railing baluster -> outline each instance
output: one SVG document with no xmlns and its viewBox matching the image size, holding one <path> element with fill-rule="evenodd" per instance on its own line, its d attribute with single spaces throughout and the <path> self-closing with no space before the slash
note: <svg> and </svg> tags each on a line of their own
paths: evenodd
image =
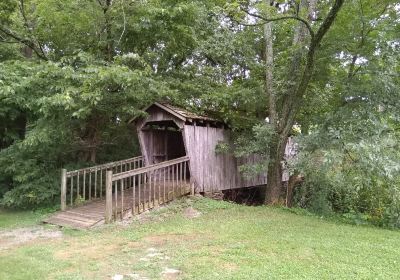
<svg viewBox="0 0 400 280">
<path fill-rule="evenodd" d="M 134 178 L 130 176 L 128 180 L 129 182 L 129 187 L 132 187 L 132 181 Z M 132 169 L 132 162 L 129 162 L 129 171 L 133 170 Z"/>
<path fill-rule="evenodd" d="M 148 200 L 149 198 L 149 202 L 148 206 L 149 204 L 149 210 L 151 207 L 151 199 L 152 195 L 151 197 L 152 182 L 152 174 L 150 170 L 149 175 L 149 179 L 148 177 L 149 183 L 149 196 Z"/>
<path fill-rule="evenodd" d="M 184 180 L 183 184 L 184 182 L 185 193 L 187 192 L 186 188 L 187 180 L 187 176 L 186 171 L 187 167 L 187 163 L 185 160 L 184 165 L 184 174 L 183 178 L 184 176 Z"/>
<path fill-rule="evenodd" d="M 158 199 L 158 203 L 159 205 L 162 204 L 161 199 L 161 171 L 163 170 L 159 169 L 158 172 L 158 196 L 157 194 Z"/>
<path fill-rule="evenodd" d="M 148 199 L 148 195 L 146 195 L 146 190 L 148 190 L 147 183 L 147 172 L 143 174 L 144 179 L 143 192 L 143 196 L 144 202 L 145 204 L 147 197 Z M 145 212 L 145 208 L 144 206 L 144 210 Z"/>
<path fill-rule="evenodd" d="M 181 184 L 180 182 L 181 186 L 181 195 L 184 195 L 185 192 L 184 187 L 184 180 L 183 182 L 184 174 L 184 164 L 182 161 L 181 166 Z"/>
<path fill-rule="evenodd" d="M 94 188 L 94 193 L 95 191 L 94 195 L 96 199 L 97 197 L 97 169 L 95 169 L 95 175 Z"/>
<path fill-rule="evenodd" d="M 122 179 L 120 183 L 121 195 L 121 220 L 123 219 L 124 203 L 124 179 Z"/>
<path fill-rule="evenodd" d="M 179 171 L 180 169 L 179 174 L 179 193 L 181 197 L 182 195 L 182 185 L 183 169 L 183 163 L 179 163 Z"/>
<path fill-rule="evenodd" d="M 102 200 L 103 194 L 102 190 L 103 182 L 103 178 L 102 173 L 103 175 L 103 169 L 100 169 L 100 197 Z"/>
<path fill-rule="evenodd" d="M 79 181 L 80 183 L 79 176 L 80 178 L 79 174 L 79 170 L 77 173 L 77 197 L 79 201 L 80 191 L 80 186 Z"/>
<path fill-rule="evenodd" d="M 171 166 L 172 172 L 171 176 L 172 178 L 172 199 L 176 198 L 175 197 L 175 185 L 174 181 L 175 177 L 174 165 Z"/>
<path fill-rule="evenodd" d="M 163 175 L 163 203 L 167 202 L 166 201 L 165 196 L 165 192 L 166 178 L 166 174 L 167 170 L 166 169 L 168 168 L 163 168 L 163 172 L 164 170 Z"/>
<path fill-rule="evenodd" d="M 89 201 L 91 200 L 92 186 L 92 172 L 89 168 L 89 175 L 88 173 L 89 177 L 89 192 L 88 197 Z"/>
<path fill-rule="evenodd" d="M 133 184 L 132 188 L 133 190 L 133 196 L 132 211 L 132 215 L 135 215 L 136 199 L 136 189 L 135 176 L 129 178 L 132 178 Z"/>
<path fill-rule="evenodd" d="M 167 189 L 167 201 L 171 200 L 170 199 L 170 197 L 169 193 L 170 195 L 171 183 L 171 168 L 172 167 L 168 166 L 168 171 L 167 175 L 168 173 Z"/>
<path fill-rule="evenodd" d="M 70 204 L 72 207 L 73 203 L 73 176 L 71 173 L 70 182 Z"/>
<path fill-rule="evenodd" d="M 83 173 L 83 191 L 82 198 L 85 199 L 86 187 L 86 170 L 84 170 Z"/>
<path fill-rule="evenodd" d="M 118 209 L 117 210 L 118 204 L 117 200 L 118 198 L 118 193 L 117 195 L 118 190 L 117 185 L 118 187 L 118 181 L 115 181 L 114 184 L 114 194 L 115 202 L 114 215 L 114 219 L 118 218 L 117 217 L 117 213 Z"/>
<path fill-rule="evenodd" d="M 65 211 L 66 209 L 66 201 L 67 183 L 67 171 L 66 169 L 62 169 L 61 176 L 61 211 Z"/>
<path fill-rule="evenodd" d="M 141 201 L 141 184 L 142 174 L 139 174 L 138 177 L 138 203 L 139 201 L 138 206 L 138 213 L 140 213 Z"/>
<path fill-rule="evenodd" d="M 177 173 L 176 180 L 177 190 L 176 190 L 178 194 L 178 198 L 179 197 L 179 193 L 180 189 L 179 184 L 179 179 L 180 173 L 179 164 L 180 163 L 176 164 Z"/>
<path fill-rule="evenodd" d="M 157 171 L 153 171 L 154 182 L 153 185 L 153 207 L 155 207 L 156 201 L 156 194 L 157 178 Z"/>
</svg>

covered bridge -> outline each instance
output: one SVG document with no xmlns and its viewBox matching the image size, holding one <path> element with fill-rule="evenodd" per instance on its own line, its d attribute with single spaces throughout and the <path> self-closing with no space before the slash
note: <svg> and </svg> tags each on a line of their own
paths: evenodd
<svg viewBox="0 0 400 280">
<path fill-rule="evenodd" d="M 239 159 L 235 157 L 230 153 L 216 153 L 216 145 L 220 142 L 231 144 L 230 131 L 225 123 L 206 116 L 202 116 L 168 104 L 162 103 L 155 103 L 145 109 L 147 116 L 136 120 L 136 127 L 139 139 L 141 151 L 144 158 L 145 165 L 150 165 L 185 156 L 189 157 L 188 173 L 190 174 L 190 181 L 195 187 L 196 192 L 208 192 L 262 185 L 266 184 L 266 175 L 260 175 L 250 179 L 245 178 L 239 171 L 239 166 L 245 163 L 251 163 L 257 161 L 257 155 L 243 159 Z"/>
<path fill-rule="evenodd" d="M 239 171 L 239 165 L 256 163 L 261 159 L 256 155 L 240 159 L 235 157 L 230 153 L 216 153 L 216 145 L 221 142 L 231 145 L 230 131 L 226 124 L 220 121 L 206 116 L 202 116 L 168 104 L 160 103 L 154 103 L 145 109 L 147 116 L 133 120 L 137 130 L 142 155 L 137 157 L 71 171 L 63 169 L 61 173 L 61 211 L 50 217 L 46 222 L 63 226 L 71 226 L 77 228 L 87 228 L 123 217 L 128 214 L 135 215 L 142 212 L 192 192 L 212 192 L 254 186 L 266 185 L 266 174 L 247 179 Z"/>
</svg>

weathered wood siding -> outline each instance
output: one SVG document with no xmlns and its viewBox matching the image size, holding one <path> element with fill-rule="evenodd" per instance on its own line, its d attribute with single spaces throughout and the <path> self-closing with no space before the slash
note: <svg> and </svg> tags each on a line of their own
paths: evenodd
<svg viewBox="0 0 400 280">
<path fill-rule="evenodd" d="M 243 177 L 239 171 L 239 161 L 231 154 L 216 154 L 215 148 L 219 141 L 230 143 L 229 131 L 225 129 L 205 126 L 184 125 L 184 140 L 186 144 L 187 152 L 190 159 L 190 170 L 192 178 L 198 191 L 205 192 L 215 191 L 253 186 L 262 185 L 266 183 L 266 176 L 258 176 L 249 180 Z M 243 163 L 255 162 L 257 156 L 255 156 L 243 161 Z"/>
<path fill-rule="evenodd" d="M 183 142 L 182 131 L 157 130 L 138 130 L 142 153 L 146 159 L 147 165 L 152 164 L 159 163 L 168 160 L 177 158 L 186 155 L 185 147 Z"/>
<path fill-rule="evenodd" d="M 156 106 L 151 107 L 147 109 L 148 116 L 144 119 L 144 123 L 147 122 L 167 121 L 172 121 L 180 128 L 182 128 L 184 123 L 182 120 Z"/>
<path fill-rule="evenodd" d="M 178 136 L 167 136 L 167 131 L 153 130 L 143 130 L 144 126 L 148 123 L 171 121 L 176 124 L 177 128 L 183 128 L 184 122 L 180 119 L 156 106 L 151 106 L 145 111 L 149 114 L 147 117 L 137 122 L 137 130 L 141 152 L 144 157 L 145 165 L 149 165 L 180 156 L 187 154 L 185 153 L 182 154 L 181 149 L 177 152 L 171 146 L 174 141 L 170 139 Z"/>
<path fill-rule="evenodd" d="M 266 173 L 255 175 L 250 176 L 252 177 L 246 177 L 242 175 L 243 180 L 242 185 L 243 183 L 243 187 L 249 187 L 254 186 L 265 185 L 267 182 L 267 173 L 265 172 Z M 240 158 L 237 159 L 237 162 L 238 168 L 243 165 L 253 165 L 258 163 L 262 160 L 261 156 L 254 154 L 253 155 Z"/>
<path fill-rule="evenodd" d="M 190 172 L 191 180 L 195 185 L 199 192 L 217 191 L 245 187 L 265 185 L 267 182 L 266 173 L 247 178 L 239 171 L 239 167 L 246 164 L 255 164 L 261 162 L 261 157 L 256 155 L 240 158 L 236 158 L 231 154 L 216 154 L 215 149 L 219 141 L 227 143 L 231 143 L 229 130 L 210 126 L 219 123 L 216 121 L 209 121 L 202 119 L 195 120 L 186 118 L 178 113 L 168 108 L 162 108 L 156 105 L 152 105 L 146 111 L 149 116 L 137 122 L 137 128 L 142 154 L 144 158 L 146 166 L 186 155 L 188 155 L 190 160 Z M 151 126 L 146 128 L 146 124 L 152 125 L 156 124 L 162 126 L 169 125 L 173 122 L 178 131 L 154 129 Z M 286 151 L 286 158 L 290 158 L 295 150 L 290 138 Z M 282 177 L 283 181 L 288 181 L 289 174 L 284 168 Z"/>
</svg>

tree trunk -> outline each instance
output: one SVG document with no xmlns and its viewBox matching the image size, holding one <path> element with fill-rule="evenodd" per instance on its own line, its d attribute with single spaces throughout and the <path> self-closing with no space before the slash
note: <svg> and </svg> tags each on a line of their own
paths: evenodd
<svg viewBox="0 0 400 280">
<path fill-rule="evenodd" d="M 286 207 L 292 207 L 293 205 L 294 190 L 296 186 L 302 182 L 303 182 L 304 179 L 305 178 L 298 174 L 295 174 L 291 175 L 287 184 L 286 203 Z"/>
<path fill-rule="evenodd" d="M 280 136 L 276 135 L 276 140 L 272 144 L 270 150 L 270 155 L 268 167 L 267 178 L 267 183 L 266 194 L 264 199 L 264 203 L 273 205 L 280 204 L 279 200 L 281 195 L 282 185 L 282 160 L 284 156 L 285 149 L 288 137 L 284 135 Z"/>
</svg>

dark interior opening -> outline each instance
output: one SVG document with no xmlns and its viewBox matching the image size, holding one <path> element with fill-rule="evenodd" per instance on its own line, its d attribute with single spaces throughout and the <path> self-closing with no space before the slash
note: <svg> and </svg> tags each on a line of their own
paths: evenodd
<svg viewBox="0 0 400 280">
<path fill-rule="evenodd" d="M 159 163 L 165 161 L 174 159 L 185 156 L 186 154 L 182 131 L 179 128 L 173 121 L 155 121 L 149 122 L 142 128 L 146 139 L 146 148 L 150 163 L 151 164 Z"/>
<path fill-rule="evenodd" d="M 259 186 L 255 187 L 250 187 L 234 189 L 229 190 L 225 190 L 221 192 L 221 199 L 228 201 L 235 202 L 233 203 L 243 204 L 251 206 L 255 206 L 262 205 L 264 201 L 265 191 L 265 187 L 267 186 Z"/>
</svg>

